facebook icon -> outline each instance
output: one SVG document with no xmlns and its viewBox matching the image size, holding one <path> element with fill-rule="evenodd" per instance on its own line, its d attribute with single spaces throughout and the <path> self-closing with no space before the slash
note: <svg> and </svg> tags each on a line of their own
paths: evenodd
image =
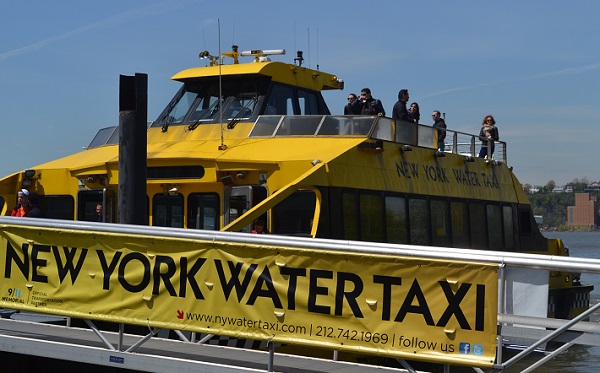
<svg viewBox="0 0 600 373">
<path fill-rule="evenodd" d="M 470 351 L 471 347 L 470 343 L 462 342 L 461 342 L 459 346 L 459 350 L 461 354 L 470 354 Z"/>
</svg>

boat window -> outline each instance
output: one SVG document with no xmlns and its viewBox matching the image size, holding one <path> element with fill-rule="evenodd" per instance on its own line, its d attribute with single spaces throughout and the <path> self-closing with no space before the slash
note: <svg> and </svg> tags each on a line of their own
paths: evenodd
<svg viewBox="0 0 600 373">
<path fill-rule="evenodd" d="M 220 230 L 219 221 L 220 214 L 219 207 L 219 195 L 215 193 L 191 193 L 188 197 L 188 208 L 187 227 L 193 229 L 216 230 Z"/>
<path fill-rule="evenodd" d="M 116 222 L 116 194 L 114 190 L 105 188 L 106 189 L 92 189 L 80 190 L 77 195 L 77 220 L 83 221 L 102 222 Z M 99 217 L 96 210 L 98 203 L 102 203 L 103 207 L 101 216 Z"/>
<path fill-rule="evenodd" d="M 113 127 L 109 127 L 101 129 L 100 129 L 91 142 L 88 146 L 87 149 L 93 148 L 109 144 L 110 142 L 111 137 L 115 131 L 118 135 L 118 127 L 114 126 Z"/>
<path fill-rule="evenodd" d="M 260 116 L 254 126 L 248 137 L 254 137 L 273 136 L 275 130 L 284 116 Z"/>
<path fill-rule="evenodd" d="M 485 206 L 481 203 L 473 202 L 469 204 L 470 231 L 471 233 L 471 249 L 478 249 L 482 250 L 487 248 L 487 230 L 486 225 Z"/>
<path fill-rule="evenodd" d="M 314 136 L 324 116 L 284 116 L 281 125 L 279 126 L 275 135 L 278 136 L 309 135 Z"/>
<path fill-rule="evenodd" d="M 298 96 L 300 112 L 299 115 L 319 115 L 320 113 L 318 105 L 318 101 L 317 96 L 315 92 L 310 92 L 302 90 L 298 90 Z"/>
<path fill-rule="evenodd" d="M 170 112 L 170 116 L 171 118 L 170 123 L 181 123 L 184 119 L 190 108 L 193 105 L 197 98 L 199 98 L 200 107 L 202 104 L 204 97 L 199 97 L 197 93 L 187 91 L 183 94 L 179 101 L 178 101 Z M 198 106 L 198 104 L 195 105 Z"/>
<path fill-rule="evenodd" d="M 163 166 L 147 167 L 147 179 L 199 179 L 204 177 L 205 171 L 204 167 L 199 165 L 195 166 Z"/>
<path fill-rule="evenodd" d="M 502 213 L 501 206 L 489 204 L 487 207 L 487 222 L 488 238 L 489 240 L 488 245 L 491 250 L 500 250 L 504 249 L 503 236 Z"/>
<path fill-rule="evenodd" d="M 343 223 L 343 238 L 351 240 L 358 240 L 358 231 L 357 227 L 358 219 L 358 209 L 356 195 L 354 192 L 350 192 L 344 191 L 342 195 Z"/>
<path fill-rule="evenodd" d="M 0 213 L 2 213 L 5 207 L 5 201 L 6 202 L 4 198 L 5 197 L 0 196 Z M 8 206 L 6 206 L 7 210 L 8 208 Z"/>
<path fill-rule="evenodd" d="M 292 88 L 291 87 L 274 84 L 267 103 L 267 105 L 264 114 L 267 115 L 294 115 L 293 103 L 294 97 Z"/>
<path fill-rule="evenodd" d="M 430 220 L 428 214 L 429 210 L 427 206 L 427 200 L 418 198 L 409 198 L 409 215 L 410 237 L 410 243 L 418 245 L 430 245 Z"/>
<path fill-rule="evenodd" d="M 223 200 L 224 198 L 224 225 L 230 224 L 245 213 L 251 208 L 264 200 L 267 196 L 267 189 L 263 186 L 234 186 L 225 188 Z M 250 223 L 240 231 L 248 233 L 251 232 L 254 224 Z M 265 214 L 259 217 L 268 223 L 267 215 Z"/>
<path fill-rule="evenodd" d="M 152 211 L 152 226 L 158 226 L 179 228 L 183 228 L 183 213 L 184 199 L 181 194 L 178 193 L 173 195 L 169 194 L 157 194 L 153 196 Z"/>
<path fill-rule="evenodd" d="M 360 239 L 364 241 L 380 242 L 384 242 L 383 230 L 384 226 L 383 222 L 382 201 L 380 195 L 373 194 L 361 193 L 359 198 L 360 224 Z"/>
<path fill-rule="evenodd" d="M 532 227 L 531 214 L 531 210 L 527 207 L 522 207 L 520 208 L 519 209 L 519 218 L 520 232 L 522 236 L 531 236 L 533 232 Z"/>
<path fill-rule="evenodd" d="M 242 77 L 238 76 L 223 77 L 220 85 L 218 77 L 208 77 L 188 80 L 169 105 L 151 126 L 158 127 L 168 124 L 192 124 L 197 125 L 205 123 L 215 123 L 220 119 L 222 109 L 223 120 L 227 120 L 235 118 L 240 119 L 249 118 L 255 114 L 254 110 L 259 98 L 264 96 L 271 78 L 257 75 L 246 75 Z M 221 94 L 222 100 L 218 100 Z"/>
<path fill-rule="evenodd" d="M 451 246 L 448 204 L 446 201 L 436 200 L 431 200 L 430 207 L 432 234 L 432 244 L 435 246 L 444 246 L 449 247 Z"/>
<path fill-rule="evenodd" d="M 70 220 L 74 220 L 74 198 L 69 195 L 40 195 L 40 206 L 46 218 Z"/>
<path fill-rule="evenodd" d="M 319 131 L 318 135 L 344 135 L 365 136 L 370 132 L 376 117 L 370 116 L 325 116 Z"/>
<path fill-rule="evenodd" d="M 404 244 L 408 243 L 408 237 L 406 228 L 407 226 L 406 205 L 405 198 L 394 196 L 388 196 L 385 198 L 386 224 L 387 242 L 394 243 Z"/>
<path fill-rule="evenodd" d="M 514 232 L 515 230 L 513 216 L 513 210 L 512 206 L 503 206 L 503 217 L 504 231 L 505 245 L 506 249 L 515 249 L 515 237 Z"/>
<path fill-rule="evenodd" d="M 462 202 L 454 201 L 450 203 L 452 234 L 453 246 L 461 248 L 470 248 L 469 238 L 468 221 L 468 216 L 467 212 L 466 203 Z"/>
<path fill-rule="evenodd" d="M 272 223 L 272 232 L 278 234 L 286 235 L 303 236 L 309 237 L 311 233 L 315 211 L 316 203 L 316 196 L 313 190 L 301 190 L 295 192 L 273 208 Z"/>
</svg>

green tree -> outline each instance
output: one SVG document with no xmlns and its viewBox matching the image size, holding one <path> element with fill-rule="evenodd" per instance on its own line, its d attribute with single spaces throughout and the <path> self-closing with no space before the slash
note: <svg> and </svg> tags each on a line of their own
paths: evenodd
<svg viewBox="0 0 600 373">
<path fill-rule="evenodd" d="M 544 187 L 544 192 L 552 192 L 552 191 L 556 186 L 556 184 L 554 180 L 551 180 L 547 182 L 547 183 Z"/>
</svg>

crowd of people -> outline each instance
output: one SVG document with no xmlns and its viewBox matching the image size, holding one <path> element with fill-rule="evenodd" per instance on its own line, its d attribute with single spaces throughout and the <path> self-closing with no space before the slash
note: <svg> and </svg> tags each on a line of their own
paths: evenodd
<svg viewBox="0 0 600 373">
<path fill-rule="evenodd" d="M 347 98 L 348 102 L 344 108 L 344 115 L 370 115 L 385 116 L 385 110 L 380 100 L 372 97 L 370 88 L 362 88 L 360 98 L 354 93 L 350 93 Z M 409 100 L 409 93 L 407 89 L 401 89 L 398 94 L 398 100 L 393 107 L 391 118 L 403 121 L 412 122 L 418 124 L 420 120 L 420 111 L 418 103 L 413 101 L 407 109 L 407 104 Z M 499 141 L 499 133 L 495 120 L 492 115 L 486 115 L 483 120 L 479 135 L 481 142 L 481 148 L 478 157 L 483 158 L 493 155 L 494 149 L 494 141 Z M 437 129 L 438 139 L 438 150 L 445 151 L 445 142 L 447 125 L 439 110 L 432 111 L 433 128 Z"/>
</svg>

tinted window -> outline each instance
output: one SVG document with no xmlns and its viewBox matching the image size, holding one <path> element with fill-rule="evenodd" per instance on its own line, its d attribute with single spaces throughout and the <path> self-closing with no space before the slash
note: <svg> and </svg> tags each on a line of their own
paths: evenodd
<svg viewBox="0 0 600 373">
<path fill-rule="evenodd" d="M 453 246 L 461 248 L 469 248 L 470 244 L 469 235 L 469 223 L 467 211 L 466 203 L 462 202 L 451 202 L 450 206 L 451 208 L 451 218 L 452 232 Z"/>
<path fill-rule="evenodd" d="M 181 228 L 183 227 L 183 211 L 184 199 L 181 194 L 170 195 L 156 194 L 153 198 L 152 213 L 152 225 L 157 226 Z"/>
<path fill-rule="evenodd" d="M 410 236 L 410 243 L 418 245 L 430 245 L 430 240 L 429 210 L 427 207 L 427 200 L 412 198 L 409 201 L 409 214 Z"/>
<path fill-rule="evenodd" d="M 497 205 L 487 205 L 487 218 L 488 226 L 489 248 L 493 250 L 501 250 L 504 248 L 503 237 L 502 212 L 501 206 Z"/>
<path fill-rule="evenodd" d="M 387 241 L 391 243 L 397 243 L 404 244 L 408 243 L 406 212 L 406 207 L 405 198 L 401 197 L 389 196 L 385 198 Z"/>
<path fill-rule="evenodd" d="M 219 206 L 219 196 L 215 193 L 202 194 L 198 193 L 191 193 L 188 198 L 188 210 L 187 227 L 193 229 L 218 230 L 220 229 L 219 222 L 220 213 Z"/>
<path fill-rule="evenodd" d="M 487 234 L 485 210 L 485 206 L 480 203 L 469 203 L 469 211 L 471 238 L 472 249 L 487 249 Z"/>
<path fill-rule="evenodd" d="M 316 197 L 314 191 L 297 191 L 273 208 L 272 227 L 273 233 L 288 235 L 292 235 L 307 236 L 311 234 L 312 226 L 314 217 L 316 201 Z"/>
<path fill-rule="evenodd" d="M 343 222 L 343 238 L 351 240 L 358 240 L 358 232 L 357 228 L 358 216 L 356 196 L 354 192 L 344 192 L 342 196 Z"/>
<path fill-rule="evenodd" d="M 448 209 L 448 203 L 445 201 L 433 200 L 430 202 L 431 214 L 432 240 L 432 244 L 435 246 L 444 246 L 448 247 L 451 246 L 450 233 L 450 227 Z"/>
<path fill-rule="evenodd" d="M 62 196 L 50 195 L 45 195 L 40 197 L 40 206 L 46 218 L 70 220 L 74 220 L 74 197 L 66 195 Z"/>
<path fill-rule="evenodd" d="M 383 222 L 382 203 L 380 195 L 362 193 L 360 196 L 360 219 L 361 235 L 360 239 L 364 241 L 380 242 L 384 241 L 383 230 L 384 227 Z"/>
</svg>

